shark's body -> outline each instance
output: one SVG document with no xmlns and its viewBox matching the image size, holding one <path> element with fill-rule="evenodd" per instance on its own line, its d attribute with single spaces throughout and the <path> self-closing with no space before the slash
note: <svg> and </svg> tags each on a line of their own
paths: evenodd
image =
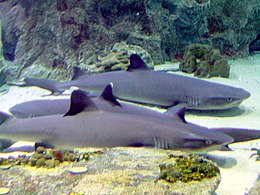
<svg viewBox="0 0 260 195">
<path fill-rule="evenodd" d="M 37 86 L 51 91 L 54 93 L 61 93 L 72 86 L 76 86 L 83 90 L 90 91 L 97 93 L 100 93 L 107 84 L 111 82 L 114 84 L 114 93 L 117 98 L 129 101 L 155 105 L 166 107 L 170 107 L 182 103 L 187 104 L 187 109 L 207 110 L 222 109 L 226 109 L 234 107 L 240 104 L 244 100 L 250 96 L 250 93 L 242 89 L 198 79 L 179 75 L 153 71 L 149 70 L 147 66 L 139 56 L 133 53 L 130 58 L 131 63 L 127 71 L 122 71 L 110 72 L 93 75 L 84 75 L 74 80 L 66 82 L 57 82 L 40 79 L 36 79 L 28 78 L 24 80 L 26 86 Z"/>
<path fill-rule="evenodd" d="M 92 100 L 99 109 L 110 112 L 126 113 L 138 115 L 152 116 L 158 118 L 167 118 L 170 120 L 174 120 L 181 123 L 187 123 L 185 119 L 185 113 L 186 109 L 185 105 L 180 105 L 173 107 L 169 109 L 163 113 L 150 109 L 127 103 L 122 102 L 118 102 L 114 96 L 112 90 L 113 84 L 108 84 L 100 96 L 92 99 Z M 9 110 L 15 117 L 22 118 L 28 118 L 41 116 L 56 115 L 60 115 L 64 114 L 69 110 L 70 106 L 70 99 L 55 99 L 51 100 L 50 99 L 46 100 L 35 100 L 22 103 L 17 105 L 13 107 Z M 234 138 L 234 142 L 241 142 L 260 138 L 260 130 L 249 129 L 239 128 L 210 128 L 209 131 L 216 131 L 224 133 Z M 10 141 L 6 143 L 10 143 Z"/>
<path fill-rule="evenodd" d="M 125 102 L 119 102 L 114 95 L 112 89 L 114 84 L 110 83 L 105 87 L 100 96 L 91 99 L 99 109 L 111 112 L 127 113 L 134 114 L 151 116 L 158 117 L 172 117 L 179 116 L 176 118 L 184 118 L 178 115 L 178 113 L 182 114 L 182 110 L 186 109 L 186 105 L 179 105 L 172 108 L 167 111 L 163 114 L 157 111 L 144 107 Z M 43 116 L 54 115 L 58 115 L 65 114 L 69 110 L 70 106 L 70 99 L 43 99 L 41 100 L 34 100 L 21 103 L 16 105 L 9 109 L 13 116 L 20 118 L 29 118 Z"/>
<path fill-rule="evenodd" d="M 42 142 L 57 147 L 69 149 L 76 147 L 103 147 L 126 146 L 152 146 L 169 149 L 196 150 L 210 150 L 217 149 L 223 145 L 231 143 L 234 139 L 229 136 L 220 132 L 214 132 L 210 131 L 206 128 L 191 124 L 184 123 L 177 120 L 169 120 L 169 118 L 157 118 L 152 116 L 148 116 L 125 113 L 111 112 L 101 110 L 81 91 L 74 91 L 72 94 L 70 110 L 64 115 L 56 115 L 39 117 L 22 119 L 14 119 L 2 113 L 2 117 L 6 116 L 0 128 L 0 137 L 14 140 L 15 141 L 21 140 L 37 142 Z"/>
</svg>

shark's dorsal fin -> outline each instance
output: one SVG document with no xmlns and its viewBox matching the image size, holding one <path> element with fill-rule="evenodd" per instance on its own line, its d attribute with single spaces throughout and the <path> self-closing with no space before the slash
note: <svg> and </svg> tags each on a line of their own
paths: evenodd
<svg viewBox="0 0 260 195">
<path fill-rule="evenodd" d="M 130 64 L 127 69 L 127 71 L 131 71 L 130 72 L 134 71 L 143 70 L 149 70 L 149 68 L 143 60 L 138 54 L 131 54 L 130 59 Z"/>
<path fill-rule="evenodd" d="M 74 70 L 74 74 L 71 80 L 75 80 L 79 78 L 84 75 L 86 75 L 86 74 L 80 67 L 76 66 L 72 69 Z"/>
<path fill-rule="evenodd" d="M 185 118 L 185 113 L 187 109 L 187 105 L 185 104 L 177 104 L 179 105 L 168 108 L 166 112 L 163 113 L 168 116 L 175 117 L 177 116 L 182 122 L 187 123 L 187 122 Z"/>
<path fill-rule="evenodd" d="M 87 95 L 84 91 L 80 90 L 74 90 L 71 95 L 71 102 L 69 111 L 63 116 L 70 116 L 75 115 L 82 112 L 83 111 L 94 111 L 99 110 L 97 106 L 95 104 Z"/>
<path fill-rule="evenodd" d="M 113 83 L 109 83 L 105 88 L 100 96 L 102 98 L 107 101 L 111 102 L 112 104 L 117 106 L 121 106 L 121 105 L 117 100 L 113 94 L 113 89 L 112 91 L 113 87 Z"/>
</svg>

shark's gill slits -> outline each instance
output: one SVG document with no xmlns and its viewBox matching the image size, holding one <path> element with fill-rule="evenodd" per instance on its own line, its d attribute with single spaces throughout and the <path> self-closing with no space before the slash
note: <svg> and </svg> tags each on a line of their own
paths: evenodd
<svg viewBox="0 0 260 195">
<path fill-rule="evenodd" d="M 213 141 L 211 140 L 207 140 L 205 141 L 206 145 L 212 145 L 213 143 Z"/>
<path fill-rule="evenodd" d="M 188 96 L 187 98 L 188 104 L 190 107 L 195 107 L 199 105 L 200 103 L 200 102 L 199 98 L 192 97 Z"/>
<path fill-rule="evenodd" d="M 156 148 L 169 149 L 169 145 L 167 141 L 164 139 L 159 137 L 155 137 L 153 138 L 154 144 L 154 145 Z"/>
</svg>

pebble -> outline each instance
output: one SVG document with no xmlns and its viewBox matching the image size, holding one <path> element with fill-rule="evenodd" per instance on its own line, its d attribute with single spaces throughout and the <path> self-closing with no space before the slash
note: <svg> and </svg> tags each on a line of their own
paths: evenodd
<svg viewBox="0 0 260 195">
<path fill-rule="evenodd" d="M 8 165 L 0 165 L 0 170 L 4 170 L 11 169 L 9 168 L 13 165 L 10 164 Z"/>
<path fill-rule="evenodd" d="M 0 187 L 0 195 L 4 195 L 9 193 L 10 189 L 11 188 L 8 188 Z"/>
<path fill-rule="evenodd" d="M 86 173 L 88 169 L 85 167 L 71 167 L 73 168 L 69 169 L 69 173 L 72 174 L 81 174 Z"/>
</svg>

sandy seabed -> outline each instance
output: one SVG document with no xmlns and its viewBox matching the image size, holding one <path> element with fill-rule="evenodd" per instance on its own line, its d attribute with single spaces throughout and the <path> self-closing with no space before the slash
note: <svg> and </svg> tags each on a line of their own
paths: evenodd
<svg viewBox="0 0 260 195">
<path fill-rule="evenodd" d="M 260 129 L 260 53 L 247 58 L 228 61 L 231 66 L 230 79 L 218 78 L 212 78 L 207 80 L 243 88 L 251 93 L 251 97 L 245 101 L 237 108 L 226 111 L 214 112 L 188 112 L 186 116 L 187 121 L 190 122 L 209 127 L 236 127 L 243 128 Z M 231 144 L 230 147 L 234 150 L 225 152 L 219 151 L 207 153 L 210 155 L 217 161 L 221 171 L 222 180 L 216 192 L 219 195 L 241 195 L 246 194 L 253 185 L 260 174 L 260 161 L 255 161 L 255 157 L 249 158 L 254 151 L 251 151 L 251 148 L 260 148 L 260 140 L 254 141 L 235 144 Z M 25 88 L 11 87 L 8 93 L 4 93 L 0 94 L 0 111 L 8 112 L 9 108 L 18 103 L 31 100 L 37 99 L 60 98 L 58 97 L 41 97 L 50 93 L 49 92 L 35 87 Z"/>
</svg>

